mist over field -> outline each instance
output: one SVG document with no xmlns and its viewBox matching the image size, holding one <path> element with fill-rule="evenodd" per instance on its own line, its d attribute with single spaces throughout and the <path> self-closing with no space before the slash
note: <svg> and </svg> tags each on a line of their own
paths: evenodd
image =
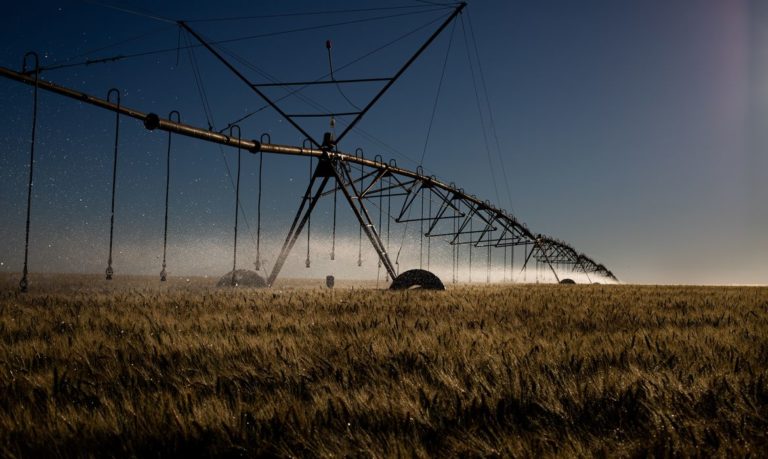
<svg viewBox="0 0 768 459">
<path fill-rule="evenodd" d="M 289 278 L 322 279 L 329 274 L 341 279 L 368 280 L 380 279 L 382 288 L 389 283 L 385 282 L 386 270 L 379 268 L 378 257 L 364 234 L 361 246 L 357 237 L 336 237 L 334 261 L 330 257 L 333 244 L 327 231 L 321 232 L 316 229 L 311 233 L 310 250 L 310 268 L 306 267 L 307 242 L 304 234 L 299 238 L 279 276 Z M 551 269 L 543 264 L 538 267 L 534 259 L 530 259 L 527 269 L 523 272 L 524 256 L 523 247 L 515 247 L 514 265 L 510 266 L 512 249 L 508 249 L 504 264 L 504 249 L 493 249 L 489 269 L 487 247 L 472 248 L 472 269 L 470 278 L 468 244 L 458 246 L 460 262 L 455 275 L 457 282 L 485 283 L 489 282 L 556 282 Z M 217 278 L 232 269 L 233 238 L 169 238 L 167 260 L 169 276 L 205 276 Z M 107 238 L 79 240 L 74 238 L 67 241 L 32 246 L 30 257 L 33 272 L 56 273 L 99 273 L 106 269 Z M 451 263 L 452 248 L 446 240 L 434 238 L 429 244 L 425 237 L 422 248 L 417 235 L 409 235 L 402 246 L 402 225 L 398 225 L 397 239 L 392 236 L 390 256 L 400 272 L 420 267 L 431 270 L 446 284 L 452 283 L 455 274 Z M 158 238 L 151 244 L 132 240 L 130 235 L 117 234 L 113 257 L 113 266 L 117 275 L 159 275 L 162 259 L 162 239 Z M 261 241 L 261 275 L 266 277 L 271 269 L 284 240 L 271 237 Z M 237 269 L 255 270 L 255 243 L 247 234 L 239 238 Z M 570 278 L 580 283 L 613 282 L 595 274 L 587 275 L 566 269 L 558 272 L 560 278 Z M 14 258 L 5 261 L 0 270 L 7 273 L 18 272 L 15 264 L 22 262 Z M 358 253 L 362 254 L 362 266 L 357 265 Z"/>
</svg>

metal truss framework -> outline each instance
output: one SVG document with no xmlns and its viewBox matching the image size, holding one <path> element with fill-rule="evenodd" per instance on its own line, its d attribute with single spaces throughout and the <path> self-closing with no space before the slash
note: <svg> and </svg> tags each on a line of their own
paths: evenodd
<svg viewBox="0 0 768 459">
<path fill-rule="evenodd" d="M 517 246 L 524 246 L 526 255 L 523 270 L 532 258 L 550 268 L 556 280 L 560 282 L 560 274 L 571 272 L 596 275 L 617 281 L 611 271 L 562 241 L 532 232 L 512 215 L 466 192 L 452 183 L 447 184 L 432 176 L 425 176 L 420 167 L 415 171 L 398 167 L 394 160 L 386 164 L 378 155 L 372 160 L 364 157 L 360 148 L 353 155 L 338 150 L 337 144 L 358 122 L 435 39 L 461 12 L 467 4 L 459 3 L 454 10 L 392 77 L 345 80 L 321 80 L 306 82 L 260 84 L 252 82 L 208 42 L 181 20 L 178 24 L 194 37 L 240 80 L 264 100 L 306 138 L 303 148 L 242 139 L 238 132 L 237 136 L 206 130 L 169 119 L 161 119 L 157 114 L 141 112 L 115 103 L 39 79 L 39 65 L 30 73 L 24 67 L 20 73 L 0 66 L 1 76 L 103 108 L 142 121 L 148 130 L 158 129 L 257 153 L 268 153 L 319 158 L 308 186 L 274 265 L 267 279 L 267 285 L 273 285 L 320 198 L 340 191 L 355 215 L 361 228 L 376 251 L 381 265 L 393 281 L 399 274 L 389 255 L 389 235 L 384 243 L 382 215 L 384 199 L 387 203 L 387 235 L 390 219 L 398 223 L 418 222 L 422 237 L 446 239 L 455 248 L 453 260 L 458 266 L 458 246 L 487 247 L 490 260 L 490 248 L 506 248 Z M 259 89 L 265 86 L 358 83 L 365 81 L 385 82 L 383 86 L 360 111 L 346 113 L 287 114 Z M 328 132 L 321 143 L 312 138 L 295 118 L 331 116 L 355 116 L 336 140 Z M 377 202 L 379 209 L 378 226 L 367 206 Z M 418 206 L 419 216 L 412 215 Z M 426 215 L 424 202 L 429 203 Z M 326 190 L 331 181 L 333 188 Z"/>
<path fill-rule="evenodd" d="M 365 158 L 360 149 L 354 154 L 338 151 L 326 142 L 319 149 L 266 143 L 223 134 L 162 118 L 152 113 L 146 113 L 49 82 L 5 68 L 0 66 L 0 76 L 21 82 L 83 102 L 103 108 L 142 121 L 147 129 L 157 129 L 261 154 L 266 153 L 299 156 L 319 159 L 304 197 L 268 281 L 270 285 L 274 283 L 286 259 L 319 199 L 337 190 L 342 192 L 390 277 L 394 279 L 398 274 L 382 239 L 381 232 L 368 208 L 368 203 L 377 203 L 383 199 L 395 199 L 392 216 L 397 223 L 415 222 L 424 223 L 424 237 L 446 239 L 450 245 L 500 248 L 518 246 L 526 247 L 525 267 L 532 258 L 550 268 L 558 281 L 563 273 L 573 272 L 599 276 L 617 281 L 616 276 L 608 269 L 563 241 L 532 232 L 526 225 L 507 212 L 466 192 L 452 183 L 445 183 L 432 176 L 425 176 L 420 168 L 414 171 L 400 167 L 393 161 L 386 163 L 379 157 L 372 159 Z M 413 210 L 422 197 L 432 204 L 432 211 L 427 215 L 412 216 Z M 330 181 L 334 185 L 326 189 Z"/>
</svg>

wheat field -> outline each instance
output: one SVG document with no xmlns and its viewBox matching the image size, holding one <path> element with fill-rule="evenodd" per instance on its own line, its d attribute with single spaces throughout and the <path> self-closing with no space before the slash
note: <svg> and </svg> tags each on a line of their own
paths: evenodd
<svg viewBox="0 0 768 459">
<path fill-rule="evenodd" d="M 0 457 L 176 456 L 358 456 L 362 457 L 541 456 L 764 456 L 768 450 L 768 288 L 601 285 L 505 285 L 455 286 L 444 292 L 374 290 L 368 285 L 344 283 L 332 292 L 316 283 L 288 282 L 270 290 L 216 289 L 208 279 L 178 279 L 161 286 L 155 279 L 129 278 L 108 283 L 97 277 L 37 275 L 30 293 L 19 294 L 10 275 L 0 280 Z"/>
</svg>

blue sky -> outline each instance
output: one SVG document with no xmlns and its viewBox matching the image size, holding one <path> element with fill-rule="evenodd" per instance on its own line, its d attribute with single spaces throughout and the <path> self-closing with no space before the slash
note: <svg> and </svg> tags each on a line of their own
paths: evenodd
<svg viewBox="0 0 768 459">
<path fill-rule="evenodd" d="M 340 147 L 350 151 L 357 147 L 414 169 L 423 153 L 425 170 L 510 210 L 536 231 L 564 239 L 613 270 L 623 281 L 649 283 L 765 283 L 768 276 L 768 205 L 768 134 L 768 6 L 761 2 L 692 0 L 615 2 L 605 1 L 471 1 L 463 22 L 447 29 L 360 124 L 365 134 L 351 134 Z M 268 73 L 280 81 L 314 79 L 328 71 L 325 40 L 331 39 L 336 67 L 421 26 L 426 27 L 336 75 L 340 78 L 390 76 L 448 12 L 420 2 L 284 2 L 247 5 L 223 2 L 130 2 L 129 8 L 175 19 L 247 16 L 398 5 L 418 8 L 189 23 L 208 38 L 217 40 L 402 13 L 397 17 L 231 43 L 227 48 L 255 65 L 247 73 L 256 80 Z M 31 270 L 102 271 L 108 222 L 113 115 L 48 93 L 41 96 L 32 235 Z M 175 25 L 84 1 L 12 5 L 0 21 L 0 65 L 18 69 L 24 51 L 35 50 L 49 63 L 176 47 L 180 36 Z M 233 191 L 223 156 L 231 169 L 236 152 L 176 137 L 174 141 L 171 260 L 177 274 L 225 271 L 231 242 Z M 115 238 L 124 272 L 156 273 L 162 221 L 165 133 L 147 133 L 139 123 L 125 119 L 121 125 L 121 153 Z M 120 87 L 124 105 L 164 115 L 177 108 L 185 122 L 205 127 L 207 123 L 187 52 L 168 52 L 112 63 L 51 71 L 43 76 L 55 82 L 104 97 L 110 87 Z M 0 81 L 0 138 L 5 146 L 0 153 L 1 271 L 19 271 L 22 256 L 26 169 L 30 123 L 31 89 L 10 81 Z M 306 182 L 306 160 L 267 157 L 265 233 L 276 240 L 283 236 Z M 201 49 L 195 51 L 216 129 L 261 106 L 261 101 Z M 310 272 L 300 270 L 305 247 L 296 247 L 288 274 L 321 276 L 331 269 L 345 276 L 377 276 L 371 250 L 363 271 L 355 271 L 357 233 L 350 213 L 340 209 L 341 232 L 351 259 L 326 260 L 329 203 L 323 203 L 314 226 L 316 262 Z M 471 19 L 501 151 L 492 140 L 489 162 L 478 115 L 464 37 Z M 242 123 L 243 135 L 252 139 L 269 132 L 274 143 L 297 144 L 303 139 L 275 114 L 266 109 Z M 255 220 L 255 157 L 243 157 L 244 203 L 249 220 Z M 351 107 L 335 92 L 308 92 L 307 96 L 340 110 Z M 427 148 L 425 139 L 442 67 L 447 55 L 446 71 Z M 376 87 L 363 85 L 344 92 L 357 105 L 366 102 Z M 326 120 L 306 125 L 316 137 L 328 129 Z M 312 110 L 300 101 L 288 101 L 286 110 Z M 247 230 L 241 247 L 252 251 Z"/>
</svg>

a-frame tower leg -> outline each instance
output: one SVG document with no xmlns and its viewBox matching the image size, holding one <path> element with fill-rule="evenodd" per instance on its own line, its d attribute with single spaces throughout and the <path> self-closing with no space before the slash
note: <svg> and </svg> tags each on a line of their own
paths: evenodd
<svg viewBox="0 0 768 459">
<path fill-rule="evenodd" d="M 289 231 L 273 268 L 267 280 L 267 285 L 272 286 L 279 274 L 288 256 L 321 196 L 328 182 L 332 178 L 336 180 L 336 185 L 342 192 L 366 235 L 376 251 L 383 265 L 392 279 L 398 276 L 390 259 L 385 246 L 374 225 L 360 192 L 354 185 L 354 181 L 346 167 L 340 162 L 331 160 L 327 157 L 320 157 L 317 165 Z M 315 189 L 315 185 L 319 180 L 319 186 Z"/>
<path fill-rule="evenodd" d="M 267 285 L 271 287 L 279 274 L 290 252 L 307 222 L 329 179 L 334 176 L 333 172 L 329 169 L 329 161 L 321 158 L 311 178 L 308 186 L 303 198 L 277 259 L 267 280 Z M 313 189 L 316 181 L 321 182 L 313 194 Z"/>
<path fill-rule="evenodd" d="M 397 273 L 390 259 L 385 245 L 375 227 L 368 211 L 361 193 L 354 185 L 354 180 L 349 171 L 342 162 L 335 162 L 331 167 L 339 187 L 354 213 L 366 235 L 376 251 L 378 256 L 389 275 L 391 279 L 397 278 Z"/>
</svg>

